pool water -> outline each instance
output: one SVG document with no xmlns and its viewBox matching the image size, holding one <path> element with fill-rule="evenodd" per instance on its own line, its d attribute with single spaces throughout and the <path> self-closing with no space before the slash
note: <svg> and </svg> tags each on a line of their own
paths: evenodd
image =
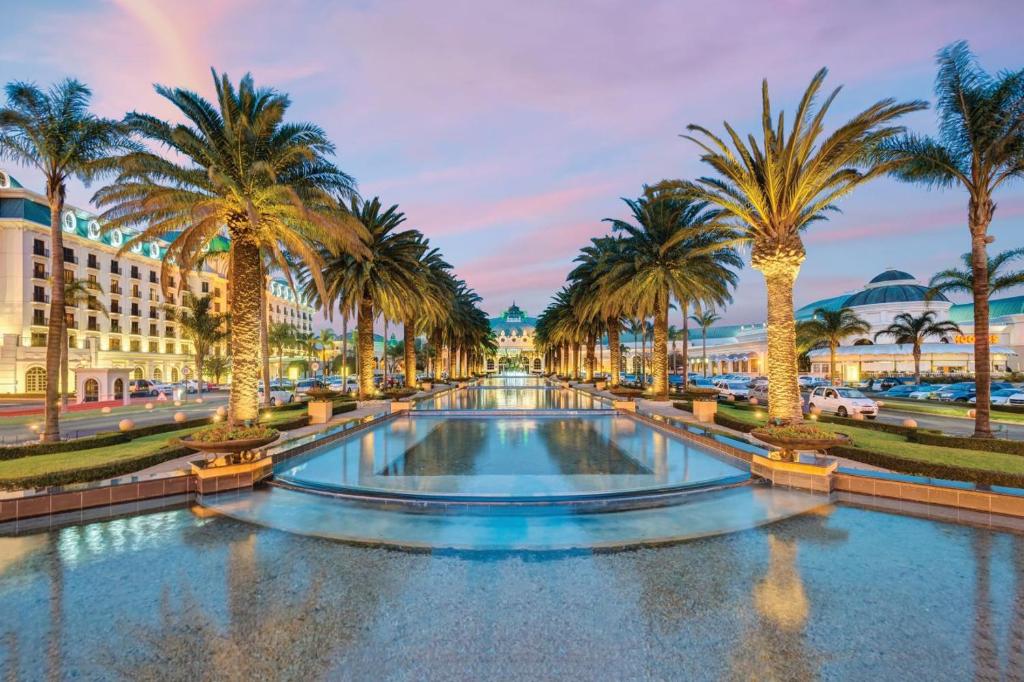
<svg viewBox="0 0 1024 682">
<path fill-rule="evenodd" d="M 390 420 L 350 437 L 280 463 L 275 469 L 276 478 L 287 483 L 323 489 L 350 489 L 427 495 L 525 498 L 556 495 L 579 495 L 674 488 L 745 479 L 748 475 L 744 463 L 621 415 L 540 415 L 491 417 L 410 415 Z"/>
<path fill-rule="evenodd" d="M 411 679 L 960 680 L 1024 680 L 1024 536 L 845 506 L 833 506 L 759 528 L 658 548 L 608 554 L 411 553 L 361 547 L 269 529 L 223 517 L 203 518 L 184 510 L 141 515 L 0 541 L 0 668 L 6 679 Z"/>
<path fill-rule="evenodd" d="M 444 392 L 418 402 L 414 405 L 413 410 L 585 410 L 610 408 L 610 404 L 599 398 L 578 391 L 528 384 L 517 386 L 491 384 L 482 386 Z"/>
</svg>

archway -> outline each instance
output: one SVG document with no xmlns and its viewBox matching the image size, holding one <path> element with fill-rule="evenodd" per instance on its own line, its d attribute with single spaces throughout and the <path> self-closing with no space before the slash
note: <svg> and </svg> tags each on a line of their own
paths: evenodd
<svg viewBox="0 0 1024 682">
<path fill-rule="evenodd" d="M 162 382 L 162 370 L 158 368 L 154 368 L 152 375 L 152 379 L 156 382 Z"/>
<path fill-rule="evenodd" d="M 180 381 L 178 368 L 172 366 L 170 374 L 171 379 L 171 383 L 177 383 Z"/>
<path fill-rule="evenodd" d="M 113 388 L 114 400 L 123 400 L 124 394 L 124 382 L 119 378 L 114 381 Z"/>
<path fill-rule="evenodd" d="M 41 393 L 46 391 L 46 372 L 45 368 L 36 366 L 29 369 L 25 375 L 25 391 L 28 393 Z"/>
<path fill-rule="evenodd" d="M 542 370 L 542 362 L 540 358 L 535 358 L 533 362 L 533 369 L 538 372 Z"/>
<path fill-rule="evenodd" d="M 84 402 L 96 402 L 99 398 L 99 382 L 95 379 L 91 378 L 86 381 L 84 387 Z"/>
<path fill-rule="evenodd" d="M 144 379 L 144 370 L 140 367 L 135 367 L 133 374 L 133 380 L 140 380 Z"/>
</svg>

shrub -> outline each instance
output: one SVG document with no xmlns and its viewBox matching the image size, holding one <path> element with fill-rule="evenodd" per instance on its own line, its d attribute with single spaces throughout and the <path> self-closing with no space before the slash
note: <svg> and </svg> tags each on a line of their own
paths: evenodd
<svg viewBox="0 0 1024 682">
<path fill-rule="evenodd" d="M 758 427 L 759 425 L 738 420 L 728 416 L 719 411 L 714 415 L 714 423 L 721 426 L 745 433 L 748 433 Z"/>
<path fill-rule="evenodd" d="M 409 397 L 419 392 L 415 389 L 407 388 L 398 388 L 396 389 L 391 389 L 384 391 L 384 396 L 394 400 Z"/>
<path fill-rule="evenodd" d="M 0 448 L 0 460 L 10 460 L 28 456 L 53 454 L 116 445 L 130 440 L 134 437 L 131 433 L 110 432 L 77 439 L 44 443 L 34 443 L 25 445 L 4 447 Z"/>
<path fill-rule="evenodd" d="M 307 391 L 306 394 L 310 400 L 321 401 L 330 401 L 342 396 L 341 392 L 325 388 L 312 388 Z"/>
<path fill-rule="evenodd" d="M 994 485 L 1012 487 L 1024 487 L 1024 475 L 984 470 L 912 460 L 850 446 L 835 446 L 829 451 L 833 455 L 903 473 L 934 478 L 971 482 L 983 485 Z"/>
<path fill-rule="evenodd" d="M 192 450 L 186 447 L 170 447 L 143 457 L 90 467 L 52 472 L 33 476 L 7 479 L 0 479 L 0 489 L 15 490 L 59 486 L 112 478 L 133 473 L 164 462 L 191 454 Z"/>
<path fill-rule="evenodd" d="M 915 432 L 911 429 L 907 436 L 909 441 L 922 444 L 954 448 L 985 451 L 999 453 L 1024 456 L 1024 441 L 1016 441 L 1012 440 L 962 437 L 946 435 L 931 431 Z"/>
<path fill-rule="evenodd" d="M 637 397 L 642 396 L 643 392 L 641 389 L 635 388 L 629 388 L 619 387 L 617 388 L 609 389 L 609 392 L 618 397 Z"/>
<path fill-rule="evenodd" d="M 837 441 L 844 440 L 841 436 L 831 431 L 822 428 L 810 422 L 795 424 L 768 424 L 757 427 L 754 431 L 755 436 L 778 439 L 795 440 L 819 440 L 824 441 L 828 440 Z"/>
<path fill-rule="evenodd" d="M 357 407 L 357 402 L 350 400 L 348 401 L 336 401 L 333 406 L 332 411 L 332 416 L 355 410 Z"/>
<path fill-rule="evenodd" d="M 227 424 L 217 424 L 207 428 L 194 432 L 190 435 L 190 439 L 197 442 L 217 442 L 256 439 L 266 438 L 277 435 L 278 431 L 263 425 L 258 425 L 249 427 L 243 426 L 234 426 Z"/>
</svg>

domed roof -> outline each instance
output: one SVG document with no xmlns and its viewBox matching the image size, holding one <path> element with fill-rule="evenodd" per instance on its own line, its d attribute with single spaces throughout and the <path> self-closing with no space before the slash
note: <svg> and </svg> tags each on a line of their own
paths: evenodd
<svg viewBox="0 0 1024 682">
<path fill-rule="evenodd" d="M 874 284 L 897 281 L 914 281 L 915 279 L 913 275 L 904 271 L 893 269 L 889 269 L 872 278 L 869 283 Z"/>
<path fill-rule="evenodd" d="M 928 288 L 918 284 L 897 284 L 867 288 L 849 297 L 844 303 L 844 307 L 853 307 L 876 304 L 909 302 L 921 302 L 929 300 L 927 296 Z M 947 298 L 940 293 L 936 293 L 930 300 L 935 301 L 948 302 Z"/>
</svg>

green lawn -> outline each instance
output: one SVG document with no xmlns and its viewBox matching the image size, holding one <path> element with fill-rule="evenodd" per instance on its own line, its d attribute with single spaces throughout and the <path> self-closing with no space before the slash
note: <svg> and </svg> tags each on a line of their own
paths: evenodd
<svg viewBox="0 0 1024 682">
<path fill-rule="evenodd" d="M 946 403 L 939 403 L 931 401 L 902 400 L 881 398 L 884 404 L 881 409 L 888 410 L 951 417 L 969 418 L 967 413 L 973 407 L 960 404 Z M 1024 422 L 1024 414 L 1018 413 L 997 411 L 993 410 L 991 414 L 992 421 L 1020 424 Z"/>
<path fill-rule="evenodd" d="M 202 427 L 192 427 L 186 429 L 138 438 L 126 443 L 110 446 L 77 451 L 31 456 L 10 460 L 0 461 L 0 480 L 42 475 L 61 471 L 94 467 L 148 456 L 168 446 L 172 439 L 182 437 Z"/>
<path fill-rule="evenodd" d="M 819 426 L 834 432 L 844 433 L 851 438 L 853 446 L 867 450 L 922 462 L 1024 475 L 1024 457 L 1017 455 L 944 447 L 907 442 L 902 436 L 875 430 L 844 425 L 819 422 Z M 730 418 L 749 424 L 756 425 L 764 423 L 765 419 L 757 417 L 757 412 L 720 405 L 718 411 Z"/>
</svg>

